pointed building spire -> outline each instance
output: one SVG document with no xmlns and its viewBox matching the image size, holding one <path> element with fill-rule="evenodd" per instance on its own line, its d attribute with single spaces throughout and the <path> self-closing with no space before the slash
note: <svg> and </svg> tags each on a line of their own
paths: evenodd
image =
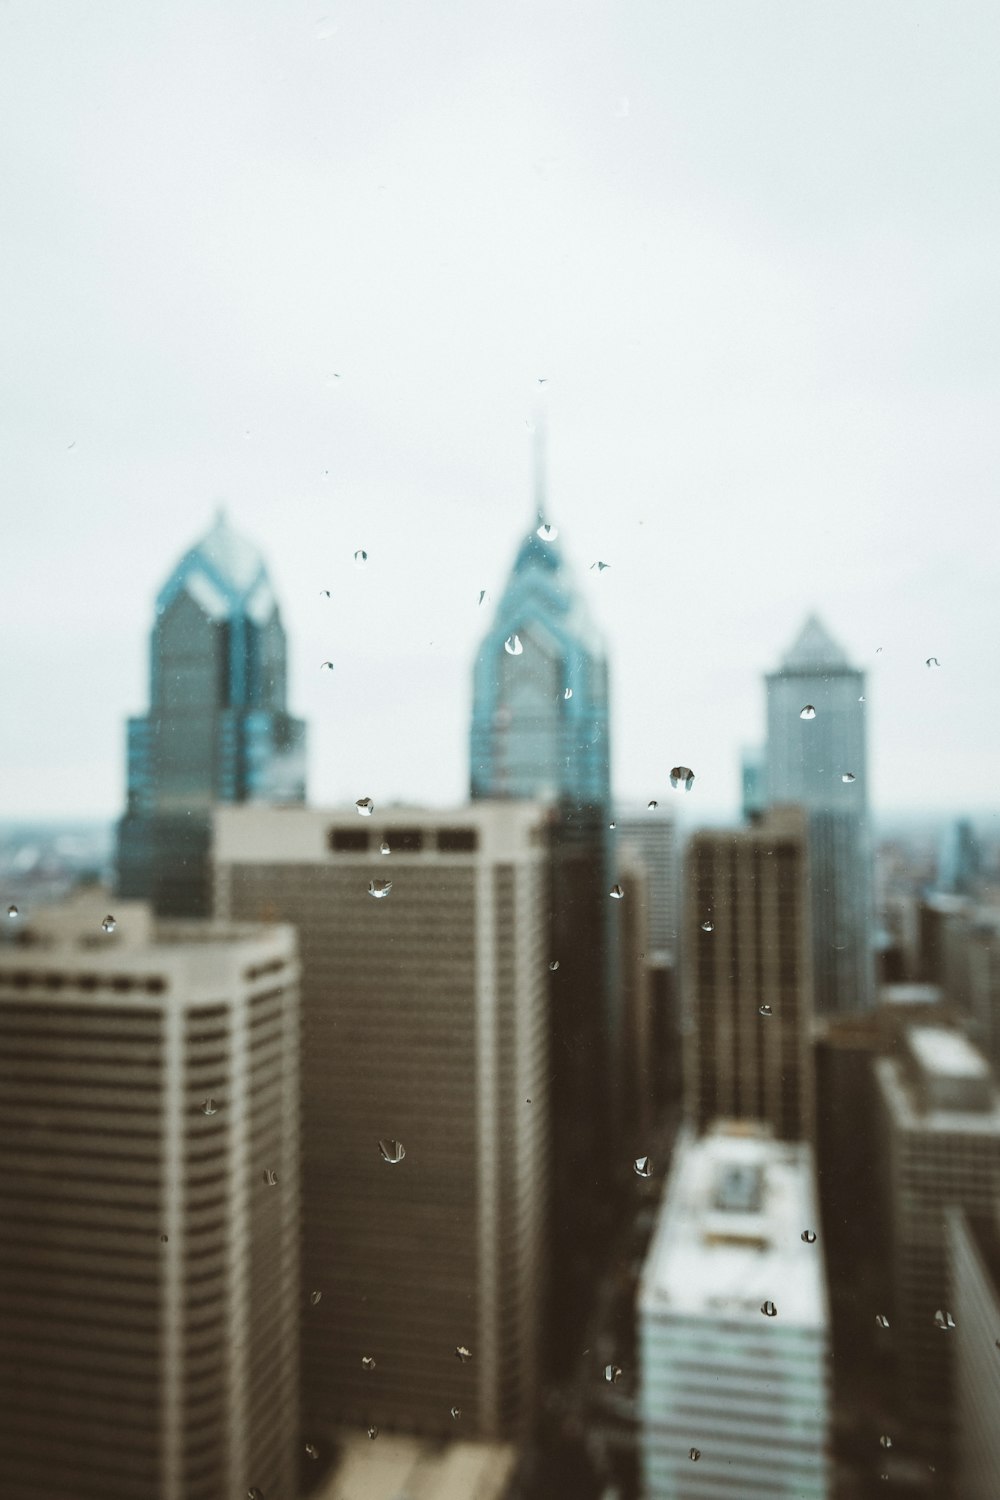
<svg viewBox="0 0 1000 1500">
<path fill-rule="evenodd" d="M 535 517 L 531 529 L 547 520 L 547 429 L 545 405 L 540 395 L 536 400 L 533 428 L 533 504 Z"/>
</svg>

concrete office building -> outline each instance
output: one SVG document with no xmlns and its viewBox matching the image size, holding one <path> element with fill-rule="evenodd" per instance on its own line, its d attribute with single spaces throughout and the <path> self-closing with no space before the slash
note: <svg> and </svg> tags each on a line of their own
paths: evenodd
<svg viewBox="0 0 1000 1500">
<path fill-rule="evenodd" d="M 303 1274 L 306 1290 L 323 1300 L 305 1309 L 303 1393 L 310 1428 L 325 1437 L 343 1423 L 454 1436 L 452 1405 L 462 1409 L 462 1433 L 490 1438 L 516 1433 L 537 1416 L 537 1367 L 544 1300 L 543 1255 L 549 1179 L 545 994 L 549 955 L 545 925 L 545 810 L 534 803 L 479 803 L 447 813 L 398 808 L 341 811 L 221 809 L 216 816 L 217 908 L 226 918 L 295 920 L 303 964 Z"/>
<path fill-rule="evenodd" d="M 780 1138 L 809 1139 L 814 1128 L 814 1073 L 812 1053 L 813 998 L 805 816 L 799 808 L 772 810 L 757 823 L 733 830 L 699 830 L 687 845 L 682 980 L 686 1113 L 699 1131 L 721 1117 L 767 1121 Z"/>
<path fill-rule="evenodd" d="M 128 720 L 127 809 L 118 826 L 117 879 L 121 897 L 149 899 L 160 914 L 202 917 L 210 912 L 209 839 L 213 804 L 253 801 L 302 803 L 305 792 L 305 724 L 286 713 L 286 642 L 277 602 L 262 558 L 250 542 L 234 531 L 221 510 L 208 534 L 182 557 L 159 593 L 150 644 L 150 712 Z"/>
<path fill-rule="evenodd" d="M 676 824 L 668 809 L 658 807 L 641 811 L 619 813 L 616 817 L 615 845 L 619 859 L 625 856 L 641 862 L 647 872 L 648 890 L 648 958 L 651 965 L 672 964 L 675 960 L 678 937 L 678 886 Z"/>
<path fill-rule="evenodd" d="M 70 904 L 36 914 L 18 942 L 0 948 L 0 1468 L 4 1500 L 217 1500 L 224 1495 L 296 1495 L 299 1443 L 298 1400 L 297 966 L 294 935 L 287 927 L 153 926 L 148 908 L 130 902 L 111 907 L 117 926 L 107 931 L 108 897 L 91 890 Z"/>
<path fill-rule="evenodd" d="M 768 806 L 800 803 L 809 815 L 809 858 L 815 1000 L 819 1017 L 872 1008 L 874 996 L 872 881 L 866 768 L 865 679 L 812 615 L 775 673 L 767 674 L 767 731 L 766 770 Z"/>
<path fill-rule="evenodd" d="M 1000 1372 L 997 1341 L 1000 1336 L 1000 1219 L 996 1208 L 991 1214 L 971 1215 L 955 1207 L 946 1210 L 949 1304 L 956 1325 L 952 1334 L 956 1425 L 955 1493 L 965 1500 L 994 1500 L 1000 1493 Z"/>
<path fill-rule="evenodd" d="M 945 1316 L 950 1312 L 944 1215 L 949 1207 L 962 1207 L 971 1214 L 990 1213 L 1000 1194 L 1000 1100 L 987 1062 L 961 1033 L 930 1024 L 906 1029 L 898 1056 L 878 1058 L 875 1063 L 886 1174 L 883 1198 L 889 1207 L 892 1250 L 893 1326 L 911 1442 L 934 1464 L 945 1469 L 950 1461 L 953 1432 L 951 1389 L 953 1334 Z"/>
<path fill-rule="evenodd" d="M 698 1139 L 685 1131 L 678 1142 L 659 1217 L 642 1274 L 638 1309 L 640 1354 L 639 1437 L 643 1500 L 715 1500 L 738 1495 L 743 1500 L 774 1500 L 778 1496 L 824 1500 L 828 1493 L 828 1315 L 811 1150 L 807 1145 L 776 1142 L 758 1127 L 729 1125 Z"/>
</svg>

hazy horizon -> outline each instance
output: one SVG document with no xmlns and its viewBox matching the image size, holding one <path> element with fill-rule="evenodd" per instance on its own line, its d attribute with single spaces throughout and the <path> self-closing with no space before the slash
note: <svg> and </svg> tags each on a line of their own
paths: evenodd
<svg viewBox="0 0 1000 1500">
<path fill-rule="evenodd" d="M 1000 305 L 994 274 L 1000 229 L 995 160 L 1000 13 L 992 5 L 848 1 L 834 12 L 765 0 L 751 6 L 515 0 L 508 7 L 346 0 L 320 5 L 181 0 L 167 9 L 11 1 L 0 10 L 0 160 L 9 227 L 0 251 L 6 297 L 0 430 L 8 497 L 0 572 L 3 818 L 117 816 L 124 803 L 125 716 L 148 707 L 148 639 L 156 593 L 182 553 L 207 531 L 219 500 L 266 556 L 289 635 L 290 707 L 309 721 L 309 800 L 450 803 L 466 796 L 472 661 L 532 513 L 529 424 L 543 378 L 549 430 L 549 517 L 609 643 L 613 783 L 621 800 L 667 799 L 672 764 L 695 768 L 685 819 L 730 816 L 739 805 L 740 749 L 763 738 L 763 683 L 813 608 L 866 676 L 871 804 L 876 822 L 913 813 L 995 816 L 1000 638 L 996 508 Z"/>
</svg>

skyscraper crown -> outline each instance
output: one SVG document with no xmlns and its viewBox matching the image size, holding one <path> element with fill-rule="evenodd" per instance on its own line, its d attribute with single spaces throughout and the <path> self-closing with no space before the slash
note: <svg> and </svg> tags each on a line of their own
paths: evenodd
<svg viewBox="0 0 1000 1500">
<path fill-rule="evenodd" d="M 275 599 L 263 559 L 253 544 L 231 527 L 224 510 L 220 507 L 213 525 L 207 534 L 181 558 L 157 598 L 157 609 L 161 614 L 180 592 L 186 591 L 207 614 L 218 620 L 245 613 L 260 624 L 266 621 L 275 610 Z"/>
<path fill-rule="evenodd" d="M 806 620 L 797 638 L 783 659 L 781 670 L 785 672 L 809 672 L 828 669 L 850 669 L 850 662 L 845 652 L 832 638 L 816 615 L 811 613 Z"/>
</svg>

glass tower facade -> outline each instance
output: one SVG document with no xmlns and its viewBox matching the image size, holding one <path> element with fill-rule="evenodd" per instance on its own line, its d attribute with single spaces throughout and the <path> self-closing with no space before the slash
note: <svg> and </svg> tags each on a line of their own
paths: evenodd
<svg viewBox="0 0 1000 1500">
<path fill-rule="evenodd" d="M 264 563 L 254 547 L 232 529 L 221 510 L 208 534 L 182 557 L 158 595 L 151 639 L 149 713 L 127 721 L 127 807 L 117 829 L 117 889 L 121 896 L 148 899 L 162 915 L 197 916 L 210 912 L 209 868 L 210 812 L 214 804 L 248 802 L 301 803 L 305 796 L 305 724 L 286 712 L 286 641 L 278 607 Z"/>
<path fill-rule="evenodd" d="M 816 1009 L 820 1017 L 869 1009 L 873 1002 L 871 881 L 866 762 L 864 679 L 814 615 L 810 617 L 777 671 L 767 676 L 767 795 L 769 806 L 797 803 L 807 809 Z"/>
</svg>

